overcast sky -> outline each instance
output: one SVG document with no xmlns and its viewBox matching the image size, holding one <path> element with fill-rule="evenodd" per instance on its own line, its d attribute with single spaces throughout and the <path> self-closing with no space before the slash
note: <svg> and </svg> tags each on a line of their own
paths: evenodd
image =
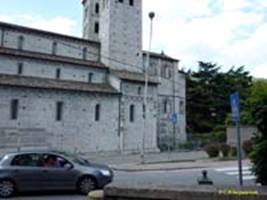
<svg viewBox="0 0 267 200">
<path fill-rule="evenodd" d="M 232 66 L 245 66 L 254 76 L 267 78 L 267 0 L 164 0 L 143 0 L 144 7 L 143 26 L 144 50 L 148 45 L 148 33 L 149 21 L 147 15 L 149 11 L 153 11 L 157 14 L 154 23 L 154 32 L 152 50 L 159 52 L 163 51 L 171 56 L 181 60 L 180 67 L 196 69 L 198 61 L 212 62 L 222 66 L 225 71 Z M 79 0 L 0 0 L 0 21 L 4 21 L 76 36 L 81 36 L 82 24 L 82 7 Z"/>
</svg>

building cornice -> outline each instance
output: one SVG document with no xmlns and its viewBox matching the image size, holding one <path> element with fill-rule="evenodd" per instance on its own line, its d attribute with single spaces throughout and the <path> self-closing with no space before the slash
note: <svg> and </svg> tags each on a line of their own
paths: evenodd
<svg viewBox="0 0 267 200">
<path fill-rule="evenodd" d="M 28 77 L 24 76 L 12 75 L 0 74 L 0 86 L 18 87 L 20 88 L 41 89 L 59 90 L 64 91 L 84 92 L 89 93 L 103 93 L 108 94 L 119 95 L 120 93 L 113 88 L 113 87 L 107 84 L 86 83 L 84 82 L 71 81 L 52 79 L 44 78 Z"/>
</svg>

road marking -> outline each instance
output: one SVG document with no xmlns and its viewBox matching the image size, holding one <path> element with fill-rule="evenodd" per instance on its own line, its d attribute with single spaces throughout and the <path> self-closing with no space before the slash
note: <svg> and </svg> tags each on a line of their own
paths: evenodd
<svg viewBox="0 0 267 200">
<path fill-rule="evenodd" d="M 239 171 L 238 167 L 226 167 L 224 168 L 219 168 L 215 169 L 215 171 L 223 173 L 230 176 L 236 176 L 238 179 Z M 256 176 L 252 174 L 251 167 L 247 166 L 243 166 L 242 168 L 243 180 L 255 180 L 256 178 Z"/>
<path fill-rule="evenodd" d="M 243 176 L 243 180 L 255 180 L 257 178 L 253 175 L 249 176 Z"/>
<path fill-rule="evenodd" d="M 238 167 L 226 167 L 224 168 L 218 168 L 214 170 L 218 172 L 235 171 L 238 171 L 239 170 Z M 244 170 L 249 170 L 252 168 L 248 166 L 245 166 L 241 168 Z"/>
<path fill-rule="evenodd" d="M 226 174 L 231 175 L 239 175 L 239 172 L 237 171 L 232 171 L 230 172 L 226 172 Z M 252 175 L 252 172 L 248 170 L 243 170 L 242 173 L 244 175 Z"/>
</svg>

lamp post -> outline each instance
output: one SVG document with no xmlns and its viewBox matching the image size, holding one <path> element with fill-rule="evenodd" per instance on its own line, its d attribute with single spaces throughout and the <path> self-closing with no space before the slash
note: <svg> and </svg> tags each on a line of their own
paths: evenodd
<svg viewBox="0 0 267 200">
<path fill-rule="evenodd" d="M 155 14 L 154 12 L 150 12 L 148 16 L 149 16 L 150 20 L 150 30 L 149 41 L 149 45 L 147 54 L 147 58 L 145 66 L 145 80 L 144 97 L 143 109 L 144 123 L 144 127 L 142 136 L 142 140 L 141 157 L 141 161 L 142 165 L 144 163 L 145 145 L 145 135 L 147 127 L 147 115 L 148 111 L 147 106 L 147 101 L 148 83 L 148 69 L 150 61 L 150 54 L 152 41 L 153 25 L 153 20 L 155 16 Z"/>
</svg>

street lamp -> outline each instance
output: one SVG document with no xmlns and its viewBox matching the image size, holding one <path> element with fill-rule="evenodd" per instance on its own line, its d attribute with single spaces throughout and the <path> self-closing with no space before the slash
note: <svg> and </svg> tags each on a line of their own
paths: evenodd
<svg viewBox="0 0 267 200">
<path fill-rule="evenodd" d="M 147 115 L 148 111 L 147 106 L 147 101 L 148 83 L 148 69 L 150 61 L 150 54 L 152 41 L 153 25 L 153 20 L 155 16 L 155 14 L 154 12 L 150 12 L 148 16 L 149 16 L 150 20 L 150 29 L 149 42 L 149 46 L 147 54 L 147 58 L 145 66 L 145 80 L 144 97 L 143 111 L 144 113 L 144 128 L 142 136 L 142 140 L 141 157 L 141 161 L 142 165 L 144 163 L 145 145 L 145 135 L 147 127 Z"/>
</svg>

